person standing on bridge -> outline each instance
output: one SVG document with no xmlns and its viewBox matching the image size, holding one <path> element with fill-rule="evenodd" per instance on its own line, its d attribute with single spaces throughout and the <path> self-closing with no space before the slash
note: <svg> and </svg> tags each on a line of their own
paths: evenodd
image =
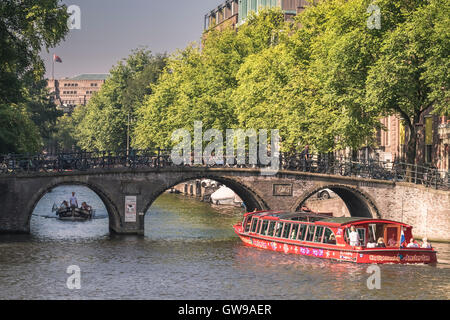
<svg viewBox="0 0 450 320">
<path fill-rule="evenodd" d="M 309 171 L 309 156 L 310 158 L 309 149 L 309 145 L 306 145 L 304 149 L 301 153 L 300 155 L 301 161 L 302 171 Z"/>
<path fill-rule="evenodd" d="M 70 199 L 70 206 L 72 210 L 72 211 L 76 208 L 78 208 L 78 204 L 77 199 L 75 196 L 75 192 L 72 192 L 72 197 Z"/>
</svg>

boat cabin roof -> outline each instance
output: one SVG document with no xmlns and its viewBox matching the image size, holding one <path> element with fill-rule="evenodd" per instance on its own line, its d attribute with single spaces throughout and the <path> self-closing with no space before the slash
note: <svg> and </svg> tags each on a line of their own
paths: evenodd
<svg viewBox="0 0 450 320">
<path fill-rule="evenodd" d="M 360 217 L 332 217 L 318 213 L 310 212 L 292 212 L 270 211 L 264 211 L 260 212 L 254 212 L 249 214 L 255 217 L 265 218 L 271 220 L 287 220 L 309 222 L 320 222 L 320 224 L 328 225 L 337 227 L 341 226 L 350 225 L 379 224 L 395 224 L 400 225 L 406 227 L 411 227 L 408 225 L 403 223 L 390 220 L 383 219 L 379 219 Z"/>
</svg>

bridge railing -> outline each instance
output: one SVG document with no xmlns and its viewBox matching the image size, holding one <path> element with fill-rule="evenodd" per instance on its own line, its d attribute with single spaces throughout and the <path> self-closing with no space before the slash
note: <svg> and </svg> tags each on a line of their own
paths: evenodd
<svg viewBox="0 0 450 320">
<path fill-rule="evenodd" d="M 397 161 L 393 162 L 385 162 L 369 159 L 353 159 L 341 157 L 333 157 L 326 155 L 311 155 L 307 156 L 297 153 L 279 153 L 279 169 L 324 174 L 393 181 L 404 181 L 438 189 L 450 190 L 450 171 L 441 171 L 434 167 L 409 164 Z M 0 155 L 0 174 L 10 174 L 40 172 L 81 171 L 86 170 L 123 168 L 137 169 L 148 168 L 164 168 L 177 166 L 171 161 L 171 151 L 159 149 L 151 150 L 137 150 L 114 152 L 99 151 L 91 152 L 80 152 L 53 154 L 25 155 L 14 154 Z M 181 166 L 188 166 L 238 168 L 260 168 L 267 167 L 260 163 L 254 164 L 238 164 L 225 158 L 219 160 L 215 158 L 214 164 L 208 164 L 209 159 L 202 159 L 201 164 L 194 165 L 194 155 L 192 154 L 190 163 Z M 245 159 L 249 159 L 248 153 Z"/>
</svg>

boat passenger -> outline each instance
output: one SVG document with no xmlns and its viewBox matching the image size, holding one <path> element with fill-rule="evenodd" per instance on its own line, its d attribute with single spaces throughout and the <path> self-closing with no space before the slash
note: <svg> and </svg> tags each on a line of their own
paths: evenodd
<svg viewBox="0 0 450 320">
<path fill-rule="evenodd" d="M 72 192 L 72 197 L 70 199 L 70 207 L 73 211 L 76 208 L 78 208 L 78 204 L 77 199 L 75 196 L 75 192 Z"/>
<path fill-rule="evenodd" d="M 367 244 L 366 247 L 367 248 L 376 248 L 377 244 L 374 240 L 375 239 L 371 238 L 370 239 Z"/>
<path fill-rule="evenodd" d="M 92 208 L 90 207 L 92 206 L 87 205 L 86 201 L 85 203 L 84 201 L 81 206 L 82 209 L 90 212 Z"/>
<path fill-rule="evenodd" d="M 395 239 L 393 234 L 392 236 L 388 241 L 388 246 L 391 247 L 395 247 L 397 245 L 397 241 Z"/>
<path fill-rule="evenodd" d="M 422 242 L 421 248 L 430 249 L 432 249 L 431 243 L 429 243 L 427 238 L 425 238 L 427 237 L 423 238 L 423 244 Z"/>
<path fill-rule="evenodd" d="M 377 243 L 376 247 L 381 248 L 379 247 L 384 248 L 386 247 L 386 246 L 384 242 L 384 239 L 381 237 L 380 237 L 377 242 Z"/>
<path fill-rule="evenodd" d="M 329 244 L 336 244 L 336 239 L 334 234 L 332 234 L 329 236 L 328 243 Z"/>
<path fill-rule="evenodd" d="M 359 234 L 354 226 L 351 226 L 351 232 L 349 234 L 350 245 L 353 246 L 358 246 L 360 242 Z"/>
<path fill-rule="evenodd" d="M 296 234 L 297 236 L 296 231 L 297 230 L 293 230 L 291 233 L 291 239 L 294 240 L 296 239 Z"/>
<path fill-rule="evenodd" d="M 68 202 L 65 200 L 61 203 L 60 210 L 67 210 L 69 207 Z"/>
<path fill-rule="evenodd" d="M 416 242 L 415 244 L 414 238 L 412 238 L 411 237 L 410 242 L 407 246 L 409 248 L 419 248 L 419 246 Z"/>
</svg>

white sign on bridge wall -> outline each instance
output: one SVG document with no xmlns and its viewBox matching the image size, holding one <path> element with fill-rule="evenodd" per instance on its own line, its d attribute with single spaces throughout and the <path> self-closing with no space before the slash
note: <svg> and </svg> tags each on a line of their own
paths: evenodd
<svg viewBox="0 0 450 320">
<path fill-rule="evenodd" d="M 135 222 L 137 221 L 136 216 L 136 207 L 137 201 L 136 196 L 126 196 L 125 199 L 125 222 Z"/>
</svg>

